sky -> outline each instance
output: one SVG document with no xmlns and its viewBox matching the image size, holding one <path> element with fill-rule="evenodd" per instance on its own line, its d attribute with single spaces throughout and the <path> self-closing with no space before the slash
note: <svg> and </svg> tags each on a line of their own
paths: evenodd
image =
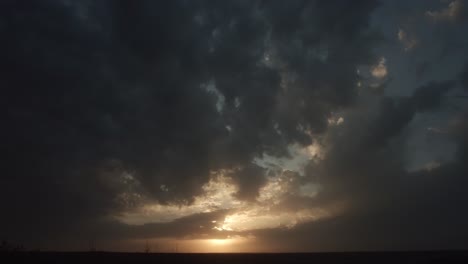
<svg viewBox="0 0 468 264">
<path fill-rule="evenodd" d="M 0 80 L 1 130 L 0 239 L 32 249 L 68 251 L 106 250 L 111 251 L 144 251 L 147 245 L 152 252 L 298 252 L 468 249 L 468 53 L 468 1 L 460 0 L 371 1 L 319 0 L 157 1 L 95 0 L 6 0 L 0 2 Z"/>
</svg>

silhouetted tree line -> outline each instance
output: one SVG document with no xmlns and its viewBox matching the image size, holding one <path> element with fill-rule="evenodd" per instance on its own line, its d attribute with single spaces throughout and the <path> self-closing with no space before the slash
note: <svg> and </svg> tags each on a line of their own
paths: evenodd
<svg viewBox="0 0 468 264">
<path fill-rule="evenodd" d="M 0 252 L 18 252 L 25 251 L 25 249 L 23 245 L 19 244 L 12 244 L 8 242 L 5 240 L 4 239 L 1 243 L 0 248 Z"/>
</svg>

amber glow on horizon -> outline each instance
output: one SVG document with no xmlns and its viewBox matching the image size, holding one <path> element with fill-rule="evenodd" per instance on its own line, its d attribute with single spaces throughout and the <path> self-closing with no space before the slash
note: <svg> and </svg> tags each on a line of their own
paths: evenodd
<svg viewBox="0 0 468 264">
<path fill-rule="evenodd" d="M 228 238 L 224 239 L 208 239 L 207 242 L 216 246 L 221 246 L 228 245 L 232 243 L 232 239 Z"/>
<path fill-rule="evenodd" d="M 245 251 L 241 248 L 245 248 L 246 244 L 254 242 L 255 237 L 251 236 L 229 236 L 225 238 L 221 238 L 201 239 L 200 241 L 203 248 L 202 251 L 209 252 L 234 252 Z"/>
<path fill-rule="evenodd" d="M 229 176 L 232 171 L 223 170 L 213 171 L 210 180 L 202 187 L 203 193 L 195 197 L 194 203 L 187 205 L 147 203 L 131 211 L 123 212 L 115 217 L 120 221 L 129 225 L 137 226 L 149 223 L 163 225 L 191 215 L 213 213 L 219 210 L 227 210 L 226 213 L 209 217 L 197 224 L 198 230 L 186 234 L 183 239 L 168 239 L 171 241 L 161 242 L 161 246 L 158 250 L 162 252 L 185 252 L 218 253 L 266 251 L 271 249 L 258 244 L 260 240 L 249 234 L 250 231 L 280 228 L 291 229 L 297 225 L 337 215 L 346 209 L 346 204 L 340 201 L 312 207 L 308 206 L 308 202 L 315 198 L 322 189 L 320 183 L 302 181 L 305 164 L 310 161 L 317 163 L 322 160 L 325 154 L 321 144 L 317 142 L 306 147 L 294 146 L 290 147 L 291 155 L 298 159 L 294 161 L 266 156 L 256 161 L 262 166 L 274 170 L 275 166 L 288 168 L 280 170 L 273 176 L 268 177 L 266 183 L 261 187 L 255 200 L 249 201 L 239 200 L 236 196 L 238 187 Z M 336 115 L 336 127 L 344 122 L 344 118 Z M 166 191 L 171 192 L 166 188 L 162 188 Z"/>
<path fill-rule="evenodd" d="M 243 236 L 235 235 L 231 236 L 210 238 L 176 239 L 155 239 L 150 241 L 150 245 L 159 245 L 159 247 L 155 247 L 154 252 L 171 252 L 188 253 L 192 252 L 197 253 L 218 253 L 241 252 L 250 252 L 256 247 L 255 243 L 256 241 L 254 236 L 250 235 Z M 146 241 L 140 241 L 141 245 L 136 248 L 142 248 Z"/>
<path fill-rule="evenodd" d="M 113 245 L 109 244 L 105 250 L 116 251 L 130 251 L 141 252 L 148 247 L 150 252 L 155 253 L 212 253 L 251 252 L 257 250 L 256 239 L 253 235 L 235 235 L 231 236 L 229 235 L 224 237 L 221 236 L 213 237 L 208 236 L 203 238 L 198 237 L 196 238 L 182 238 L 178 239 L 172 238 L 162 238 L 130 240 L 126 241 L 124 246 L 117 243 Z"/>
</svg>

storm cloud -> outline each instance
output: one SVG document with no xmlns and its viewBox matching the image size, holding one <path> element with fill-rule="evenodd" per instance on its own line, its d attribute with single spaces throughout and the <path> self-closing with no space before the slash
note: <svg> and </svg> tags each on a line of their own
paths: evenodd
<svg viewBox="0 0 468 264">
<path fill-rule="evenodd" d="M 426 6 L 422 3 L 408 6 L 370 1 L 77 1 L 55 0 L 11 1 L 0 2 L 1 66 L 0 76 L 2 113 L 1 143 L 3 155 L 0 194 L 0 238 L 63 249 L 78 249 L 73 239 L 127 240 L 156 238 L 199 239 L 232 236 L 255 236 L 261 248 L 285 250 L 346 250 L 466 247 L 468 232 L 462 224 L 468 217 L 460 206 L 468 201 L 463 189 L 467 182 L 467 109 L 462 97 L 467 88 L 467 58 L 456 54 L 463 53 L 462 43 L 467 40 L 454 33 L 467 28 L 462 1 L 454 1 L 446 7 Z M 433 166 L 411 170 L 408 164 L 419 158 L 407 154 L 412 135 L 426 129 L 421 118 L 450 119 L 437 136 L 437 140 L 448 140 L 455 146 L 452 158 L 434 161 Z M 421 41 L 409 50 L 399 51 L 399 29 L 403 28 Z M 226 219 L 235 216 L 261 220 L 266 225 L 242 228 Z M 398 10 L 402 18 L 385 21 L 385 10 Z M 281 212 L 288 213 L 279 226 L 273 226 L 272 216 Z M 429 29 L 444 37 L 431 44 L 427 42 Z M 275 244 L 278 238 L 287 236 L 291 240 L 288 248 Z M 435 234 L 429 243 L 423 238 L 428 229 Z M 404 20 L 415 10 L 420 21 Z M 230 186 L 221 200 L 209 199 L 215 196 Z M 403 73 L 402 65 L 410 65 L 411 70 Z M 310 241 L 311 248 L 303 248 L 304 241 Z"/>
</svg>

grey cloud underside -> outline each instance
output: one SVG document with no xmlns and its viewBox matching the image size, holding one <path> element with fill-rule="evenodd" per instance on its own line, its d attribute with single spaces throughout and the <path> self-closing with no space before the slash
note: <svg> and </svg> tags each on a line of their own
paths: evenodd
<svg viewBox="0 0 468 264">
<path fill-rule="evenodd" d="M 350 237 L 361 237 L 356 230 L 363 229 L 362 248 L 379 240 L 379 235 L 387 235 L 395 240 L 392 224 L 397 220 L 416 245 L 424 227 L 436 229 L 442 242 L 451 243 L 450 234 L 459 233 L 452 244 L 460 245 L 467 230 L 455 230 L 468 216 L 457 207 L 468 200 L 461 187 L 466 185 L 468 146 L 466 116 L 461 116 L 450 132 L 458 146 L 457 159 L 432 171 L 406 172 L 404 154 L 405 130 L 416 114 L 437 110 L 448 93 L 460 85 L 466 89 L 466 68 L 457 80 L 431 82 L 416 89 L 411 96 L 403 98 L 369 95 L 372 99 L 361 99 L 356 84 L 361 79 L 356 70 L 358 66 L 376 64 L 379 58 L 371 52 L 383 40 L 380 34 L 369 27 L 369 15 L 378 5 L 373 1 L 54 1 L 0 2 L 1 63 L 0 84 L 3 88 L 2 105 L 2 147 L 7 156 L 2 162 L 0 203 L 3 214 L 0 220 L 2 234 L 24 240 L 34 237 L 38 241 L 67 236 L 82 227 L 82 236 L 96 235 L 105 238 L 182 237 L 187 234 L 201 235 L 200 226 L 208 226 L 213 219 L 222 218 L 226 211 L 191 216 L 171 223 L 133 227 L 100 218 L 151 201 L 167 204 L 190 204 L 210 177 L 210 172 L 224 169 L 239 187 L 237 198 L 248 201 L 255 199 L 266 180 L 266 171 L 251 161 L 265 153 L 284 157 L 290 144 L 310 145 L 314 137 L 328 133 L 329 148 L 326 158 L 319 164 L 309 164 L 303 181 L 318 182 L 325 188 L 310 204 L 345 199 L 352 203 L 349 215 L 316 225 L 306 224 L 293 231 L 256 231 L 267 239 L 291 233 L 297 247 L 309 239 L 318 245 L 319 237 L 330 236 L 322 248 L 352 248 L 351 241 L 335 244 L 342 231 Z M 348 111 L 344 125 L 329 130 L 327 119 L 337 111 Z M 217 94 L 205 88 L 211 82 L 224 99 L 223 107 L 219 110 Z M 126 191 L 138 195 L 123 203 L 115 198 Z M 311 239 L 308 234 L 315 232 L 317 238 Z M 434 220 L 425 226 L 427 217 Z"/>
<path fill-rule="evenodd" d="M 362 63 L 370 56 L 364 47 L 368 45 L 368 36 L 361 32 L 366 26 L 364 18 L 355 19 L 343 9 L 320 2 L 297 2 L 297 6 L 281 15 L 282 19 L 294 21 L 292 25 L 275 20 L 278 12 L 282 13 L 283 3 L 249 2 L 193 2 L 179 1 L 165 3 L 116 1 L 90 2 L 33 1 L 27 4 L 8 1 L 2 3 L 2 31 L 7 41 L 2 44 L 4 55 L 2 85 L 7 89 L 4 139 L 9 155 L 4 179 L 11 185 L 31 189 L 24 192 L 38 197 L 44 191 L 76 193 L 76 200 L 88 199 L 104 209 L 110 207 L 112 193 L 99 183 L 94 171 L 111 160 L 119 161 L 123 170 L 132 172 L 150 196 L 162 202 L 189 202 L 209 177 L 209 171 L 224 168 L 241 168 L 239 173 L 232 176 L 241 185 L 241 196 L 252 197 L 262 183 L 259 179 L 252 182 L 250 173 L 242 173 L 244 167 L 248 168 L 253 157 L 264 152 L 282 153 L 289 142 L 304 141 L 305 135 L 296 129 L 298 124 L 323 132 L 329 111 L 350 102 L 355 93 L 352 83 L 356 80 L 354 62 Z M 299 75 L 297 88 L 290 92 L 280 90 L 280 71 L 262 64 L 266 42 L 277 49 L 277 55 L 291 72 Z M 226 106 L 221 115 L 216 109 L 214 96 L 200 88 L 202 84 L 214 79 L 217 88 L 225 97 Z M 319 44 L 328 49 L 329 61 L 325 62 L 301 55 Z M 317 16 L 319 11 L 328 13 L 339 12 L 350 16 L 347 22 L 330 21 L 327 16 Z M 20 201 L 29 202 L 29 195 L 8 192 L 4 197 L 12 196 Z M 369 12 L 374 5 L 362 1 L 362 14 Z M 170 192 L 160 192 L 163 183 Z M 298 97 L 306 102 L 297 106 Z M 277 122 L 281 135 L 273 127 Z M 233 128 L 231 132 L 225 129 L 226 124 Z M 355 43 L 357 48 L 351 47 L 346 43 Z M 236 108 L 236 99 L 242 103 Z M 330 25 L 334 31 L 328 32 Z"/>
<path fill-rule="evenodd" d="M 467 91 L 468 89 L 468 63 L 466 63 L 463 69 L 463 71 L 460 75 L 461 84 L 464 90 Z"/>
<path fill-rule="evenodd" d="M 332 146 L 325 160 L 319 166 L 311 165 L 308 169 L 308 175 L 321 175 L 321 183 L 328 188 L 317 197 L 321 202 L 337 199 L 344 199 L 351 202 L 351 209 L 347 214 L 315 223 L 305 224 L 295 230 L 291 247 L 303 250 L 410 250 L 466 248 L 468 231 L 462 225 L 468 218 L 461 205 L 468 201 L 464 188 L 468 182 L 466 161 L 466 113 L 459 116 L 456 124 L 450 130 L 451 137 L 458 145 L 458 154 L 454 160 L 432 170 L 407 171 L 404 150 L 407 135 L 406 130 L 416 114 L 421 111 L 431 111 L 439 108 L 444 95 L 454 88 L 457 82 L 449 81 L 438 83 L 432 83 L 418 88 L 410 98 L 383 98 L 374 106 L 356 111 L 347 117 L 346 133 L 332 133 Z M 274 241 L 276 236 L 283 236 L 285 231 L 274 231 L 264 237 Z M 305 241 L 310 242 L 309 246 L 303 246 Z"/>
</svg>

